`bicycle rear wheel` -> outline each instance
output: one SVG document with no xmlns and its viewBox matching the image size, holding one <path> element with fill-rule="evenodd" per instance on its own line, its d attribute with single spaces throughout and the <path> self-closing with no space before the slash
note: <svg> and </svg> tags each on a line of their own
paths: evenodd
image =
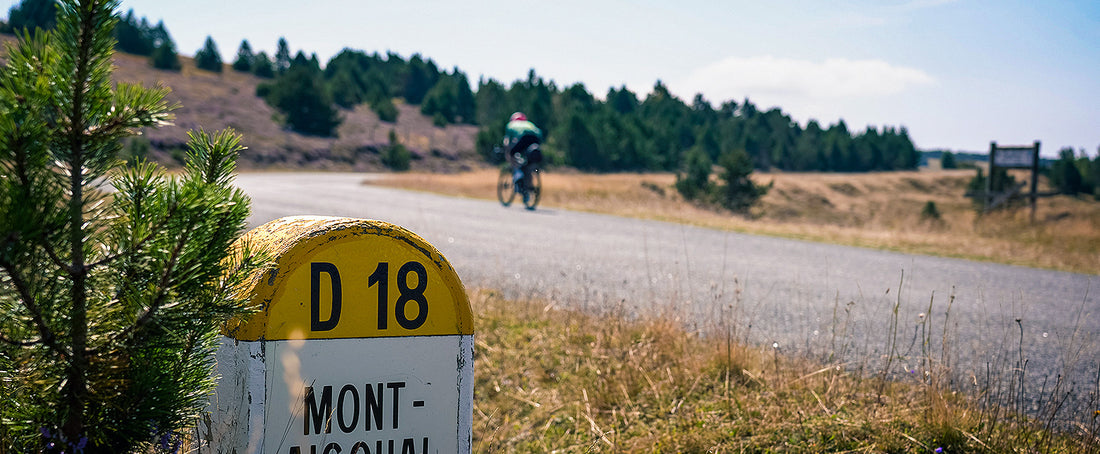
<svg viewBox="0 0 1100 454">
<path fill-rule="evenodd" d="M 499 175 L 496 187 L 498 199 L 502 205 L 506 207 L 510 205 L 514 199 L 516 194 L 516 189 L 513 184 L 513 178 L 512 173 L 509 167 L 503 167 Z"/>
<path fill-rule="evenodd" d="M 527 198 L 525 198 L 524 203 L 525 208 L 533 211 L 539 202 L 541 193 L 541 172 L 537 169 L 533 169 L 529 177 L 529 187 L 527 188 L 528 194 Z"/>
</svg>

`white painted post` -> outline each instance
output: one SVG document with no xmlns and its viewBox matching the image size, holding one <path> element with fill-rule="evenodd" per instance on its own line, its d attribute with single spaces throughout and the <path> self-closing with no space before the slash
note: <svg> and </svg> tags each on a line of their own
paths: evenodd
<svg viewBox="0 0 1100 454">
<path fill-rule="evenodd" d="M 247 318 L 229 323 L 216 358 L 220 378 L 207 415 L 198 427 L 197 442 L 202 453 L 342 454 L 471 453 L 473 378 L 473 318 L 465 290 L 450 264 L 426 241 L 402 228 L 381 222 L 346 218 L 292 217 L 271 221 L 241 238 L 270 251 L 276 259 L 275 267 L 253 280 L 252 296 L 260 311 Z"/>
</svg>

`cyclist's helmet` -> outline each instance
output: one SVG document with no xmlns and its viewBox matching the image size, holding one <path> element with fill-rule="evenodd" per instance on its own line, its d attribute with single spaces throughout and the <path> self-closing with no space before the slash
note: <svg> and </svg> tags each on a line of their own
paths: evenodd
<svg viewBox="0 0 1100 454">
<path fill-rule="evenodd" d="M 526 121 L 527 119 L 526 115 L 524 113 L 520 112 L 514 112 L 510 117 L 509 121 Z"/>
</svg>

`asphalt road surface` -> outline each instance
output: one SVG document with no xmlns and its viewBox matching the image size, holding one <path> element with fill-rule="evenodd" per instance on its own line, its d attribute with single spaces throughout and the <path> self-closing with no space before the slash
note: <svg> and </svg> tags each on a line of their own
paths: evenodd
<svg viewBox="0 0 1100 454">
<path fill-rule="evenodd" d="M 790 240 L 546 208 L 530 211 L 514 205 L 508 209 L 493 201 L 467 199 L 362 185 L 371 175 L 347 173 L 248 173 L 239 175 L 236 184 L 252 197 L 253 211 L 250 227 L 288 215 L 326 215 L 377 219 L 403 226 L 435 245 L 453 265 L 466 286 L 497 289 L 512 297 L 532 297 L 592 311 L 624 311 L 628 314 L 666 313 L 681 317 L 689 328 L 708 334 L 731 335 L 756 345 L 826 357 L 833 354 L 848 367 L 875 371 L 887 351 L 895 351 L 894 370 L 920 375 L 922 351 L 947 360 L 962 386 L 983 386 L 990 378 L 1006 380 L 1022 372 L 1032 408 L 1062 377 L 1070 405 L 1085 405 L 1097 389 L 1100 348 L 1100 278 L 1095 276 Z M 946 332 L 949 348 L 945 357 L 940 344 Z M 929 347 L 922 348 L 921 336 L 931 339 Z"/>
</svg>

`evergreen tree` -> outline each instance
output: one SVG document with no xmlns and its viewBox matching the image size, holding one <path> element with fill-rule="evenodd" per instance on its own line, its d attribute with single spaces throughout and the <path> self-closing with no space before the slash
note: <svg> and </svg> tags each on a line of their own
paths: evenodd
<svg viewBox="0 0 1100 454">
<path fill-rule="evenodd" d="M 610 164 L 600 150 L 595 136 L 589 127 L 586 120 L 578 113 L 574 113 L 567 121 L 566 125 L 559 138 L 555 140 L 555 144 L 560 143 L 566 154 L 566 162 L 579 169 L 594 171 L 607 171 Z"/>
<path fill-rule="evenodd" d="M 8 22 L 1 31 L 8 33 L 19 32 L 23 30 L 33 31 L 37 28 L 48 30 L 53 29 L 56 23 L 57 10 L 58 4 L 57 0 L 23 0 L 17 5 L 9 9 Z"/>
<path fill-rule="evenodd" d="M 621 114 L 628 114 L 633 113 L 638 106 L 639 102 L 636 95 L 627 89 L 624 84 L 618 91 L 611 87 L 607 97 L 607 101 L 615 111 Z"/>
<path fill-rule="evenodd" d="M 852 142 L 852 150 L 845 165 L 845 169 L 854 171 L 859 169 L 876 170 L 885 170 L 889 169 L 892 162 L 888 163 L 886 157 L 888 150 L 884 150 L 883 147 L 885 140 L 879 136 L 877 129 L 873 127 L 868 127 L 866 131 L 861 135 L 856 137 Z"/>
<path fill-rule="evenodd" d="M 116 47 L 120 51 L 137 55 L 150 55 L 154 48 L 150 36 L 150 31 L 147 23 L 143 18 L 140 22 L 136 17 L 132 8 L 123 19 L 121 19 L 115 29 L 115 37 L 117 41 Z"/>
<path fill-rule="evenodd" d="M 282 75 L 276 78 L 272 84 L 263 86 L 266 101 L 285 115 L 286 124 L 292 129 L 300 133 L 319 136 L 334 136 L 336 127 L 342 122 L 325 88 L 320 69 L 313 67 L 306 59 L 307 63 L 292 66 Z"/>
<path fill-rule="evenodd" d="M 226 132 L 215 137 L 193 133 L 185 174 L 173 178 L 154 165 L 142 162 L 128 167 L 120 158 L 121 140 L 140 128 L 159 125 L 170 119 L 163 90 L 111 81 L 115 1 L 62 0 L 56 30 L 48 40 L 41 34 L 12 48 L 0 77 L 0 205 L 0 422 L 0 446 L 11 452 L 145 452 L 159 439 L 179 440 L 192 426 L 213 386 L 211 364 L 218 328 L 228 317 L 242 313 L 248 298 L 236 292 L 258 265 L 248 251 L 233 261 L 231 245 L 248 220 L 248 197 L 231 186 L 239 140 Z"/>
<path fill-rule="evenodd" d="M 510 104 L 507 89 L 497 81 L 481 79 L 478 85 L 478 89 L 475 95 L 476 115 L 476 123 L 486 128 L 493 128 L 492 134 L 498 138 L 493 140 L 498 142 L 503 133 L 503 122 L 513 112 L 508 110 Z M 479 149 L 486 150 L 483 146 L 479 145 Z"/>
<path fill-rule="evenodd" d="M 389 97 L 397 97 L 402 95 L 409 70 L 408 65 L 404 59 L 399 55 L 391 51 L 387 51 L 386 57 L 376 69 L 380 70 L 384 77 L 381 80 L 386 83 L 385 91 Z"/>
<path fill-rule="evenodd" d="M 181 66 L 175 44 L 164 27 L 163 22 L 159 22 L 156 28 L 152 31 L 151 36 L 153 37 L 154 49 L 151 55 L 151 62 L 153 67 L 158 69 L 176 71 L 180 70 Z"/>
<path fill-rule="evenodd" d="M 708 155 L 700 148 L 693 148 L 684 155 L 684 166 L 682 174 L 678 171 L 674 188 L 687 200 L 705 200 L 713 191 L 713 183 L 709 180 L 712 169 L 712 162 Z"/>
<path fill-rule="evenodd" d="M 148 28 L 148 37 L 154 49 L 172 41 L 172 39 L 166 27 L 161 19 L 154 27 Z M 143 18 L 143 29 L 146 29 L 145 24 Z"/>
<path fill-rule="evenodd" d="M 822 138 L 823 132 L 818 122 L 812 119 L 796 138 L 794 158 L 788 167 L 783 167 L 787 170 L 799 171 L 820 170 L 819 164 L 822 160 L 821 152 L 823 147 L 823 143 Z"/>
<path fill-rule="evenodd" d="M 320 65 L 315 53 L 311 57 L 307 57 L 303 51 L 299 51 L 291 61 L 291 67 L 298 66 L 305 66 L 310 68 L 312 72 L 320 73 Z"/>
<path fill-rule="evenodd" d="M 1095 173 L 1093 169 L 1094 163 L 1090 161 L 1085 150 L 1082 148 L 1079 153 L 1079 157 L 1074 161 L 1081 179 L 1080 193 L 1087 194 L 1094 194 L 1096 186 L 1095 177 Z"/>
<path fill-rule="evenodd" d="M 556 87 L 552 83 L 548 83 L 538 76 L 533 69 L 528 72 L 527 80 L 518 81 L 512 85 L 510 94 L 512 111 L 522 111 L 545 131 L 553 130 L 556 126 L 553 110 L 553 98 L 557 91 Z"/>
<path fill-rule="evenodd" d="M 457 87 L 452 77 L 444 77 L 431 88 L 425 96 L 421 107 L 421 111 L 424 115 L 437 117 L 443 119 L 444 124 L 453 123 L 456 115 L 457 97 Z"/>
<path fill-rule="evenodd" d="M 223 68 L 223 63 L 219 52 L 216 45 L 211 36 L 207 36 L 203 48 L 196 52 L 194 59 L 197 68 L 218 73 L 222 72 Z"/>
<path fill-rule="evenodd" d="M 941 169 L 954 169 L 958 168 L 958 164 L 955 158 L 955 154 L 950 151 L 944 151 L 941 156 Z"/>
<path fill-rule="evenodd" d="M 427 93 L 421 105 L 421 112 L 426 115 L 440 118 L 442 123 L 437 126 L 461 121 L 467 123 L 472 123 L 476 121 L 475 106 L 475 99 L 465 75 L 456 69 L 452 74 L 444 74 Z"/>
<path fill-rule="evenodd" d="M 327 87 L 328 91 L 332 97 L 334 103 L 344 108 L 351 108 L 365 101 L 365 96 L 361 87 L 355 76 L 348 70 L 340 70 L 327 80 Z"/>
<path fill-rule="evenodd" d="M 1088 170 L 1087 174 L 1089 183 L 1093 190 L 1092 192 L 1097 200 L 1100 200 L 1100 147 L 1098 147 L 1097 154 L 1092 160 L 1088 162 Z"/>
<path fill-rule="evenodd" d="M 280 37 L 277 43 L 277 48 L 274 59 L 274 67 L 276 75 L 282 75 L 290 68 L 291 60 L 290 51 L 286 38 Z"/>
<path fill-rule="evenodd" d="M 722 155 L 719 160 L 720 172 L 718 178 L 719 184 L 715 191 L 717 202 L 722 206 L 735 212 L 746 213 L 762 197 L 767 193 L 771 186 L 761 186 L 754 183 L 751 179 L 753 168 L 751 160 L 743 150 L 733 150 Z"/>
<path fill-rule="evenodd" d="M 252 73 L 258 77 L 270 79 L 275 77 L 274 65 L 265 52 L 262 51 L 255 55 L 252 66 Z"/>
<path fill-rule="evenodd" d="M 845 122 L 841 120 L 836 125 L 832 125 L 826 132 L 825 139 L 825 147 L 827 159 L 824 166 L 823 170 L 840 172 L 856 170 L 847 168 L 848 156 L 850 152 L 852 139 Z"/>
<path fill-rule="evenodd" d="M 1071 195 L 1075 195 L 1082 191 L 1083 187 L 1083 179 L 1080 170 L 1076 164 L 1075 152 L 1071 146 L 1060 150 L 1059 159 L 1053 163 L 1049 173 L 1052 185 L 1062 193 Z"/>
<path fill-rule="evenodd" d="M 920 153 L 913 144 L 905 127 L 901 127 L 898 131 L 891 130 L 887 140 L 887 145 L 891 151 L 896 157 L 892 170 L 914 170 L 918 168 L 920 161 Z"/>
<path fill-rule="evenodd" d="M 371 68 L 364 77 L 363 87 L 364 91 L 364 97 L 372 109 L 378 114 L 381 121 L 388 122 L 393 122 L 397 120 L 399 113 L 397 108 L 394 104 L 381 68 Z"/>
<path fill-rule="evenodd" d="M 245 38 L 241 43 L 238 50 L 236 58 L 232 65 L 233 69 L 239 72 L 251 72 L 253 69 L 253 64 L 254 56 L 249 42 Z"/>
<path fill-rule="evenodd" d="M 425 96 L 435 83 L 438 78 L 438 72 L 433 64 L 426 63 L 419 54 L 414 54 L 408 64 L 408 69 L 403 94 L 404 98 L 409 104 L 416 105 L 421 104 Z"/>
<path fill-rule="evenodd" d="M 554 110 L 557 115 L 575 113 L 585 115 L 593 115 L 597 110 L 597 101 L 587 90 L 583 84 L 578 82 L 572 85 L 556 95 L 556 101 Z"/>
<path fill-rule="evenodd" d="M 468 79 L 465 74 L 455 68 L 453 74 L 454 82 L 456 86 L 456 104 L 455 108 L 456 120 L 462 123 L 469 124 L 476 124 L 476 101 Z"/>
</svg>

